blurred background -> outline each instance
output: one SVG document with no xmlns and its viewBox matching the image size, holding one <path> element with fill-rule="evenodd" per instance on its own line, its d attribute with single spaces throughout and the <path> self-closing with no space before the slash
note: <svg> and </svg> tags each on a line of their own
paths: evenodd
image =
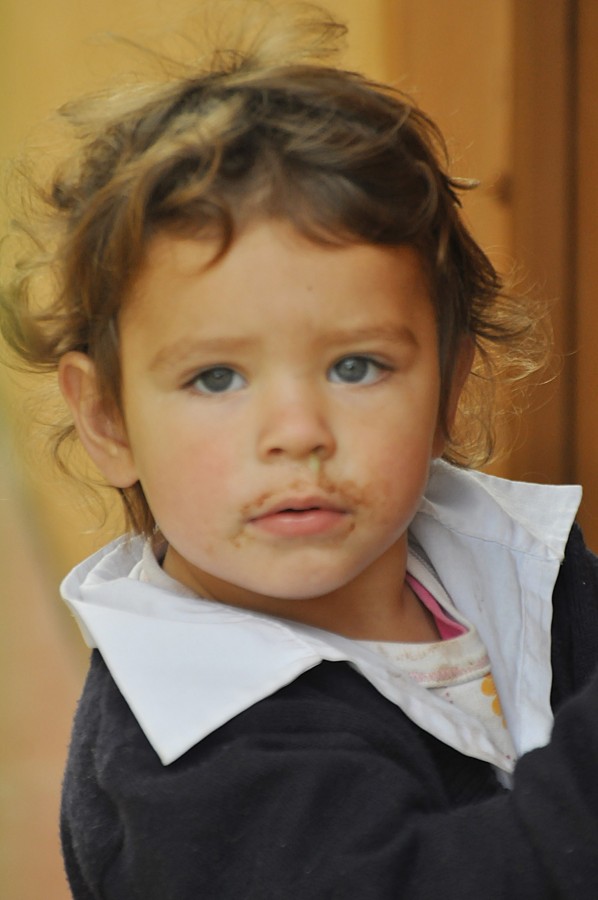
<svg viewBox="0 0 598 900">
<path fill-rule="evenodd" d="M 474 233 L 501 270 L 514 266 L 550 307 L 555 333 L 555 361 L 551 383 L 534 389 L 528 412 L 505 432 L 507 450 L 492 471 L 514 478 L 553 482 L 579 482 L 585 487 L 581 518 L 589 543 L 598 548 L 598 473 L 593 459 L 598 440 L 594 401 L 598 394 L 598 315 L 593 297 L 598 280 L 598 108 L 598 4 L 592 0 L 329 0 L 325 5 L 351 28 L 345 64 L 409 91 L 440 125 L 448 140 L 455 174 L 478 178 L 482 186 L 467 198 L 466 213 Z M 72 565 L 113 536 L 115 525 L 99 528 L 93 510 L 82 504 L 75 489 L 56 474 L 31 426 L 33 415 L 27 396 L 32 380 L 0 370 L 0 895 L 7 900 L 65 900 L 69 896 L 62 872 L 57 833 L 58 796 L 71 719 L 85 670 L 87 653 L 58 597 L 57 583 Z M 179 27 L 193 7 L 187 0 L 17 0 L 0 0 L 0 165 L 4 184 L 10 161 L 28 147 L 45 154 L 50 142 L 49 113 L 72 96 L 100 85 L 120 70 L 134 68 L 138 60 L 97 37 L 108 30 L 145 42 Z M 9 212 L 0 206 L 3 232 Z"/>
</svg>

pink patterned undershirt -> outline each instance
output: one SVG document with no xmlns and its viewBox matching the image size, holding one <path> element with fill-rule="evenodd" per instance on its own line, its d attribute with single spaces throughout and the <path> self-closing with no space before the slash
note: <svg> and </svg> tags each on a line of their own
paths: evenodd
<svg viewBox="0 0 598 900">
<path fill-rule="evenodd" d="M 443 641 L 458 637 L 466 633 L 466 628 L 446 614 L 440 605 L 428 590 L 415 578 L 410 574 L 406 572 L 406 581 L 418 598 L 423 604 L 433 615 L 440 636 Z"/>
</svg>

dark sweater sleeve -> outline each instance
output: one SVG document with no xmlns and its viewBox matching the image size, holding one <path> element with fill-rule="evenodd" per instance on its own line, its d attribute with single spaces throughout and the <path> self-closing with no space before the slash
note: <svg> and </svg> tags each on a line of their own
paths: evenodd
<svg viewBox="0 0 598 900">
<path fill-rule="evenodd" d="M 561 568 L 556 584 L 553 597 L 552 644 L 551 650 L 553 678 L 551 700 L 554 709 L 558 709 L 567 698 L 584 687 L 592 675 L 598 662 L 598 558 L 585 547 L 581 531 L 575 524 L 568 539 L 564 563 Z"/>
<path fill-rule="evenodd" d="M 430 739 L 345 663 L 323 664 L 231 721 L 168 767 L 161 766 L 96 652 L 76 721 L 63 794 L 63 839 L 68 850 L 69 875 L 75 900 L 169 900 L 240 900 L 325 900 L 378 900 L 450 898 L 595 900 L 598 895 L 598 677 L 559 711 L 551 744 L 524 757 L 518 764 L 513 792 L 464 806 L 455 806 L 430 749 Z"/>
</svg>

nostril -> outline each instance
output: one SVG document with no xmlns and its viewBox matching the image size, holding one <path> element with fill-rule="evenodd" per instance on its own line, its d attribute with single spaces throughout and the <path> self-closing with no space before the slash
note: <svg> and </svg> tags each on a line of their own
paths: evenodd
<svg viewBox="0 0 598 900">
<path fill-rule="evenodd" d="M 258 452 L 262 458 L 276 461 L 284 458 L 307 467 L 313 473 L 313 478 L 319 475 L 323 462 L 333 454 L 335 449 L 335 440 L 329 428 L 324 423 L 316 428 L 313 422 L 298 427 L 302 424 L 284 418 L 276 418 L 267 425 L 259 437 Z"/>
</svg>

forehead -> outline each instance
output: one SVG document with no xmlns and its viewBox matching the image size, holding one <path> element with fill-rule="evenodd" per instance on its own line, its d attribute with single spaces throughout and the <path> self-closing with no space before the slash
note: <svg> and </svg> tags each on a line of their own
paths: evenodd
<svg viewBox="0 0 598 900">
<path fill-rule="evenodd" d="M 134 281 L 121 317 L 121 327 L 146 328 L 150 323 L 165 334 L 178 329 L 229 329 L 240 334 L 244 331 L 283 329 L 293 322 L 305 328 L 371 327 L 375 319 L 383 328 L 386 318 L 396 327 L 400 320 L 415 327 L 421 318 L 429 319 L 432 307 L 425 270 L 417 251 L 407 246 L 391 248 L 365 244 L 322 244 L 306 238 L 285 221 L 266 220 L 251 225 L 238 236 L 224 254 L 219 255 L 220 244 L 215 240 L 183 238 L 162 232 L 151 239 L 142 267 Z"/>
<path fill-rule="evenodd" d="M 195 282 L 202 277 L 206 285 L 214 280 L 235 282 L 241 276 L 245 285 L 264 276 L 257 266 L 258 261 L 268 264 L 268 274 L 282 280 L 286 277 L 292 277 L 299 271 L 303 273 L 302 281 L 308 282 L 310 274 L 326 280 L 326 272 L 337 279 L 345 269 L 349 280 L 358 275 L 374 288 L 379 281 L 389 282 L 399 288 L 428 288 L 427 267 L 418 250 L 409 245 L 389 246 L 377 245 L 362 241 L 321 241 L 303 234 L 285 219 L 266 219 L 249 222 L 223 252 L 220 238 L 208 236 L 186 237 L 165 231 L 159 232 L 150 238 L 137 274 L 128 293 L 127 302 L 142 302 L 157 281 L 175 279 L 177 283 Z"/>
</svg>

